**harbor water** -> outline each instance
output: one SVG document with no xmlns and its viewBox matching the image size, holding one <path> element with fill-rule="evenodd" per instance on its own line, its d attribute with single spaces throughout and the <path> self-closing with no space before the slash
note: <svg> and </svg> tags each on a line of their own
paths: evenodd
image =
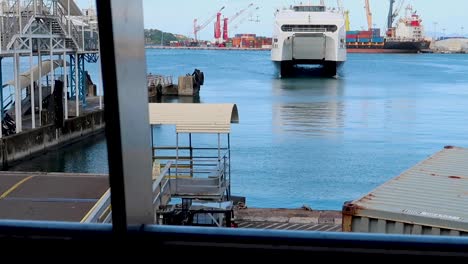
<svg viewBox="0 0 468 264">
<path fill-rule="evenodd" d="M 205 84 L 195 102 L 206 103 L 234 103 L 238 105 L 240 124 L 233 124 L 231 137 L 232 155 L 232 194 L 246 196 L 248 207 L 296 208 L 306 204 L 315 209 L 339 210 L 345 201 L 356 199 L 448 145 L 468 147 L 467 127 L 468 117 L 466 113 L 468 96 L 468 55 L 410 54 L 405 55 L 367 54 L 350 54 L 339 78 L 300 78 L 278 79 L 268 51 L 167 50 L 148 49 L 147 54 L 148 72 L 174 76 L 191 74 L 196 67 L 205 73 Z M 105 137 L 101 136 L 84 143 L 80 143 L 24 162 L 11 169 L 27 171 L 33 170 L 98 173 L 107 173 L 107 163 Z M 155 141 L 160 145 L 170 145 L 175 142 L 174 127 L 154 128 Z M 216 144 L 211 138 L 198 136 L 194 140 L 197 147 Z M 192 102 L 190 98 L 179 99 L 166 99 L 167 102 Z M 97 66 L 89 69 L 93 79 L 98 79 Z"/>
</svg>

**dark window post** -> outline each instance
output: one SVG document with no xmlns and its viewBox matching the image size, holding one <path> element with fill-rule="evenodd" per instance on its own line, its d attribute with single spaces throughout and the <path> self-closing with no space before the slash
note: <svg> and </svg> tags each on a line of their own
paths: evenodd
<svg viewBox="0 0 468 264">
<path fill-rule="evenodd" d="M 109 161 L 113 229 L 116 235 L 124 235 L 129 225 L 153 224 L 154 220 L 154 212 L 152 204 L 151 145 L 148 105 L 148 93 L 146 85 L 146 61 L 144 45 L 144 31 L 142 1 L 114 0 L 96 0 L 100 37 L 100 46 L 105 108 L 106 132 Z"/>
</svg>

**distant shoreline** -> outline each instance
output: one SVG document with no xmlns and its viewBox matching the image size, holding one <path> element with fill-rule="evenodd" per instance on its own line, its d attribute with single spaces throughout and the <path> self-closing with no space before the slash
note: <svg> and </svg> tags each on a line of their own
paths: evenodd
<svg viewBox="0 0 468 264">
<path fill-rule="evenodd" d="M 247 48 L 227 47 L 185 47 L 187 46 L 182 47 L 162 46 L 150 45 L 145 46 L 146 49 L 165 49 L 178 50 L 176 49 L 185 50 L 221 50 L 244 51 L 269 51 L 272 49 L 268 48 Z"/>
</svg>

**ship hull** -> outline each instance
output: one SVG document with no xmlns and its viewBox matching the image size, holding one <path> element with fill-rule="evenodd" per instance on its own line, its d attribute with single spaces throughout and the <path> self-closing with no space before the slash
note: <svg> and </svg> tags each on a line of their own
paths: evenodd
<svg viewBox="0 0 468 264">
<path fill-rule="evenodd" d="M 386 41 L 385 43 L 378 45 L 363 43 L 357 43 L 359 44 L 351 43 L 347 43 L 347 52 L 350 53 L 418 53 L 429 48 L 430 43 L 426 41 Z"/>
<path fill-rule="evenodd" d="M 273 61 L 279 76 L 282 77 L 292 77 L 304 75 L 311 76 L 334 77 L 340 74 L 341 69 L 344 64 L 344 61 L 334 61 L 312 60 L 296 60 L 292 61 Z"/>
</svg>

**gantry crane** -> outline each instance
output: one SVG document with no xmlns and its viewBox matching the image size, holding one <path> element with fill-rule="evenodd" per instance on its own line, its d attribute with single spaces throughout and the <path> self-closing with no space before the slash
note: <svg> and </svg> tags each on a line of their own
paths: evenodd
<svg viewBox="0 0 468 264">
<path fill-rule="evenodd" d="M 232 22 L 236 19 L 246 11 L 251 8 L 254 4 L 252 3 L 250 3 L 247 7 L 241 10 L 231 17 L 229 18 L 224 18 L 223 35 L 223 40 L 226 41 L 227 41 L 229 37 L 228 26 L 229 21 Z"/>
<path fill-rule="evenodd" d="M 214 14 L 202 24 L 200 25 L 197 24 L 198 20 L 199 19 L 194 19 L 193 31 L 195 40 L 195 42 L 198 42 L 198 32 L 204 29 L 207 25 L 211 23 L 217 15 L 218 14 L 223 10 L 224 10 L 225 7 L 223 6 L 219 11 Z"/>
<path fill-rule="evenodd" d="M 368 26 L 368 30 L 371 31 L 373 27 L 372 20 L 372 15 L 369 0 L 365 0 L 365 5 L 367 20 Z"/>
</svg>

